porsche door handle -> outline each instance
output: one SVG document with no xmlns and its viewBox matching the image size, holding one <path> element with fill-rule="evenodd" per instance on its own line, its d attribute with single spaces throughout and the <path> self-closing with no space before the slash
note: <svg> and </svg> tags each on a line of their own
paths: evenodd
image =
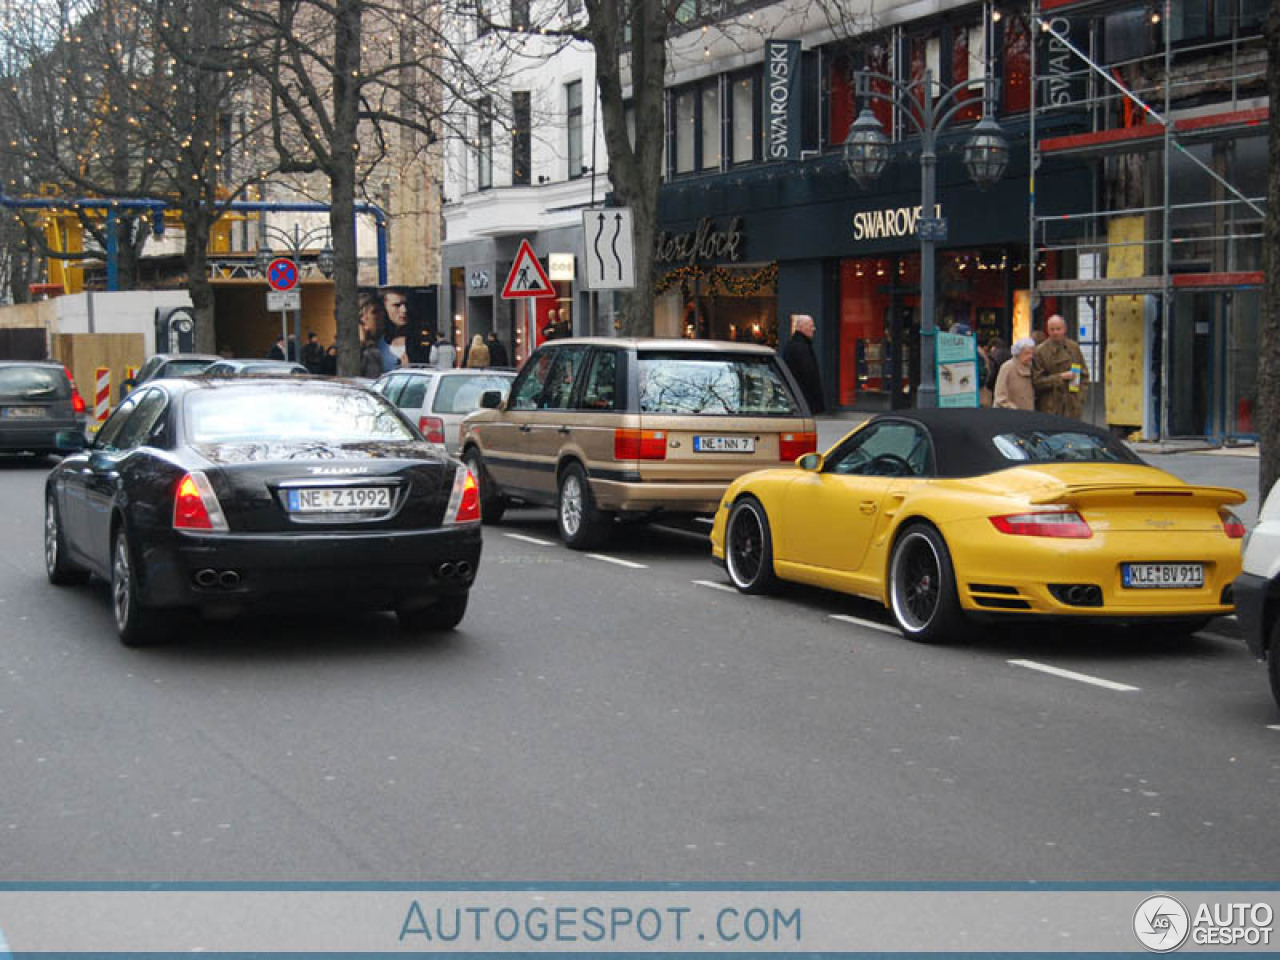
<svg viewBox="0 0 1280 960">
<path fill-rule="evenodd" d="M 864 500 L 860 502 L 859 508 L 861 513 L 866 514 L 872 514 L 876 512 L 877 504 L 875 500 Z"/>
<path fill-rule="evenodd" d="M 526 424 L 521 424 L 518 428 L 520 432 L 525 433 L 529 433 L 532 431 L 532 427 Z"/>
</svg>

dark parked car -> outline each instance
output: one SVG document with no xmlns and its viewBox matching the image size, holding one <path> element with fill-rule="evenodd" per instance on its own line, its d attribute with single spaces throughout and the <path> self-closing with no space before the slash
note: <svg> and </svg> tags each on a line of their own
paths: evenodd
<svg viewBox="0 0 1280 960">
<path fill-rule="evenodd" d="M 39 454 L 53 453 L 60 449 L 58 434 L 71 431 L 84 434 L 86 405 L 66 368 L 57 362 L 0 361 L 0 452 L 30 451 Z"/>
<path fill-rule="evenodd" d="M 117 408 L 88 449 L 64 459 L 51 473 L 46 484 L 45 554 L 48 579 L 57 585 L 84 582 L 91 572 L 109 581 L 117 632 L 127 646 L 159 640 L 171 629 L 173 609 L 194 609 L 211 616 L 228 616 L 261 606 L 294 605 L 312 610 L 320 603 L 395 611 L 405 629 L 452 629 L 463 617 L 481 553 L 479 488 L 467 468 L 427 443 L 390 403 L 366 390 L 336 381 L 288 378 L 197 378 L 156 381 L 137 390 Z"/>
<path fill-rule="evenodd" d="M 290 361 L 267 359 L 220 359 L 208 366 L 201 372 L 207 376 L 233 376 L 250 374 L 255 375 L 283 375 L 294 374 L 305 375 L 310 373 L 302 364 Z"/>
<path fill-rule="evenodd" d="M 120 392 L 122 398 L 132 390 L 152 380 L 199 374 L 212 364 L 220 360 L 220 356 L 189 353 L 159 353 L 149 358 L 137 372 L 134 377 L 122 379 Z"/>
</svg>

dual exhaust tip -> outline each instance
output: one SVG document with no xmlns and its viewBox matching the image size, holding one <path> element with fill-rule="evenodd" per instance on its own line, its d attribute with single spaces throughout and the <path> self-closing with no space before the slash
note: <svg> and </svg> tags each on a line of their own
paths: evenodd
<svg viewBox="0 0 1280 960">
<path fill-rule="evenodd" d="M 1099 607 L 1103 605 L 1103 595 L 1102 588 L 1095 584 L 1055 584 L 1050 587 L 1051 591 L 1055 594 L 1059 601 L 1067 605 L 1083 607 Z"/>
<path fill-rule="evenodd" d="M 197 571 L 193 576 L 193 582 L 202 589 L 220 588 L 225 589 L 233 589 L 240 584 L 241 576 L 239 572 L 233 569 L 223 570 L 218 570 L 211 568 L 204 568 Z"/>
<path fill-rule="evenodd" d="M 463 560 L 455 562 L 445 562 L 440 564 L 435 572 L 440 579 L 470 579 L 473 573 L 473 565 L 468 561 Z"/>
</svg>

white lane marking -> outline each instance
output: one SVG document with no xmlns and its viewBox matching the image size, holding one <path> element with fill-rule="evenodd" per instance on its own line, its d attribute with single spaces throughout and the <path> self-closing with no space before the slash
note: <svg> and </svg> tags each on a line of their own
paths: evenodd
<svg viewBox="0 0 1280 960">
<path fill-rule="evenodd" d="M 1267 729 L 1276 731 L 1280 731 L 1280 725 L 1267 725 Z"/>
<path fill-rule="evenodd" d="M 693 584 L 727 592 L 736 594 L 740 592 L 731 585 L 707 580 L 692 580 Z"/>
<path fill-rule="evenodd" d="M 830 619 L 836 620 L 868 628 L 895 635 L 900 635 L 900 631 L 897 628 L 881 623 L 848 615 L 830 615 Z"/>
<path fill-rule="evenodd" d="M 588 557 L 633 569 L 648 569 L 647 565 L 605 555 L 594 553 L 587 553 Z"/>
<path fill-rule="evenodd" d="M 1107 689 L 1120 692 L 1131 692 L 1140 691 L 1138 687 L 1059 668 L 1029 660 L 1012 659 L 1007 661 L 1009 664 L 1059 677 L 1097 686 Z"/>
<path fill-rule="evenodd" d="M 530 536 L 509 532 L 504 532 L 503 536 L 516 540 L 542 546 L 554 546 L 552 542 Z"/>
<path fill-rule="evenodd" d="M 659 530 L 666 533 L 675 535 L 690 539 L 702 544 L 707 544 L 709 534 L 702 532 L 658 524 L 652 524 L 651 529 Z"/>
<path fill-rule="evenodd" d="M 708 525 L 714 525 L 714 518 L 710 517 L 695 517 L 695 522 Z"/>
</svg>

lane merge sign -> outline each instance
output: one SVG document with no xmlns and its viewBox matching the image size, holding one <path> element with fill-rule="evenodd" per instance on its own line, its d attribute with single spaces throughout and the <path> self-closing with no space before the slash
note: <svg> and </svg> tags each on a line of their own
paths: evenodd
<svg viewBox="0 0 1280 960">
<path fill-rule="evenodd" d="M 527 240 L 522 240 L 501 295 L 503 299 L 533 298 L 554 295 L 555 291 L 544 269 Z"/>
<path fill-rule="evenodd" d="M 297 265 L 289 258 L 275 258 L 269 265 L 267 271 L 267 280 L 269 285 L 273 290 L 282 292 L 291 290 L 298 285 L 299 275 Z"/>
<path fill-rule="evenodd" d="M 588 290 L 610 290 L 633 289 L 635 285 L 634 240 L 632 212 L 629 207 L 587 210 L 583 212 L 584 239 L 585 285 Z"/>
</svg>

